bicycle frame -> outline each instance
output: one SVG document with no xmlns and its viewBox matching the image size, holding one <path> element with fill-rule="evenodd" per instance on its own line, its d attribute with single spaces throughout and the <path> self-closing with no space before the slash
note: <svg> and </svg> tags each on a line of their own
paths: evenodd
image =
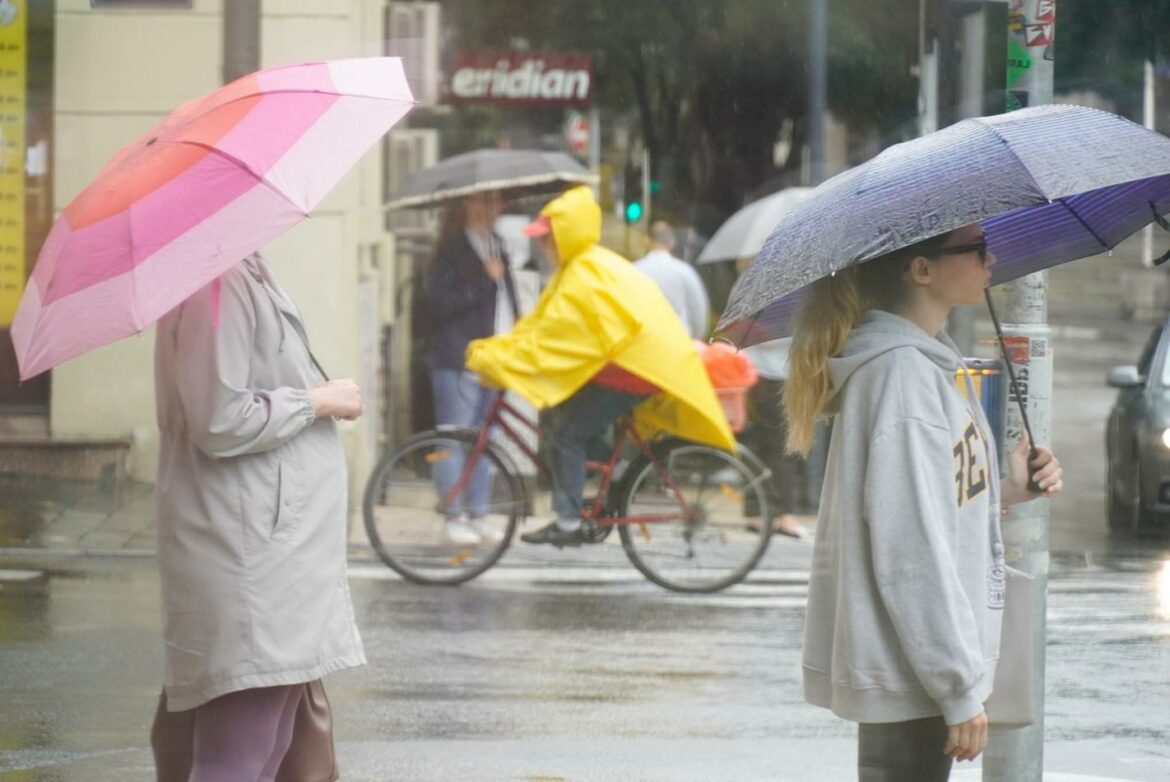
<svg viewBox="0 0 1170 782">
<path fill-rule="evenodd" d="M 601 481 L 597 495 L 589 505 L 582 508 L 582 520 L 592 520 L 602 526 L 613 526 L 625 524 L 648 524 L 679 520 L 680 514 L 647 514 L 624 517 L 602 515 L 607 495 L 614 479 L 615 470 L 627 440 L 634 443 L 642 454 L 647 457 L 664 483 L 681 505 L 681 518 L 690 518 L 693 509 L 668 472 L 663 468 L 646 439 L 639 435 L 628 414 L 618 420 L 613 448 L 607 462 L 586 459 L 586 471 L 601 474 Z M 539 438 L 541 431 L 538 425 L 506 400 L 503 391 L 496 393 L 486 414 L 475 445 L 467 457 L 460 478 L 442 499 L 440 508 L 448 506 L 465 488 L 491 438 L 492 428 L 498 428 L 544 474 L 548 477 L 548 467 L 523 437 L 523 429 Z"/>
</svg>

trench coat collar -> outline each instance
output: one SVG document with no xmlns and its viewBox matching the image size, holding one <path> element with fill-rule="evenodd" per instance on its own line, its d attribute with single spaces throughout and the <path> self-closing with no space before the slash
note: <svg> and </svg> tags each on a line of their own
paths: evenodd
<svg viewBox="0 0 1170 782">
<path fill-rule="evenodd" d="M 270 300 L 276 308 L 294 329 L 307 347 L 309 343 L 307 334 L 300 311 L 292 300 L 282 289 L 272 273 L 268 264 L 259 253 L 253 253 L 244 259 L 244 267 L 253 278 L 259 282 L 264 289 Z"/>
</svg>

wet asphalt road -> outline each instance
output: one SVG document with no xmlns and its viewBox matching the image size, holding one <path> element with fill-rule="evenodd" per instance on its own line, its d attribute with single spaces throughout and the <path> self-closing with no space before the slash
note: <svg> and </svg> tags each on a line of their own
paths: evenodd
<svg viewBox="0 0 1170 782">
<path fill-rule="evenodd" d="M 519 550 L 485 577 L 455 590 L 406 585 L 378 565 L 355 563 L 352 587 L 371 665 L 329 677 L 344 780 L 525 780 L 529 782 L 781 780 L 808 782 L 854 778 L 854 729 L 801 701 L 798 666 L 809 544 L 779 539 L 750 583 L 713 597 L 672 595 L 644 582 L 617 551 L 582 554 L 574 567 L 536 562 Z M 1132 360 L 1138 330 L 1109 341 L 1058 342 L 1054 446 L 1065 463 L 1068 489 L 1053 503 L 1045 767 L 1062 779 L 1170 780 L 1170 565 L 1170 541 L 1117 539 L 1105 534 L 1101 440 L 1105 412 L 1114 394 L 1101 382 L 1108 365 Z M 135 782 L 153 778 L 147 736 L 161 670 L 157 584 L 152 560 L 126 557 L 77 559 L 31 555 L 0 558 L 0 649 L 0 782 Z M 978 768 L 955 774 L 955 779 L 978 779 Z"/>
<path fill-rule="evenodd" d="M 801 702 L 798 666 L 805 584 L 788 571 L 765 571 L 763 579 L 714 597 L 664 594 L 617 563 L 572 571 L 506 568 L 460 589 L 407 586 L 373 565 L 355 566 L 352 583 L 371 665 L 329 678 L 344 780 L 473 780 L 698 782 L 716 780 L 849 780 L 853 767 L 853 728 Z M 0 779 L 4 782 L 129 782 L 152 779 L 147 734 L 161 668 L 156 577 L 151 560 L 122 558 L 22 563 L 42 569 L 28 581 L 0 581 Z M 1132 558 L 1124 567 L 1079 568 L 1054 577 L 1050 599 L 1046 765 L 1051 771 L 1151 781 L 1170 779 L 1167 704 L 1170 700 L 1170 575 Z"/>
</svg>

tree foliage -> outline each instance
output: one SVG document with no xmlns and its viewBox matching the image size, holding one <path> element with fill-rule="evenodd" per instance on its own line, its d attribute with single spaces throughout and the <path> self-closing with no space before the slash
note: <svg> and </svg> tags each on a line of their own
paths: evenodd
<svg viewBox="0 0 1170 782">
<path fill-rule="evenodd" d="M 1131 117 L 1140 117 L 1142 96 L 1143 65 L 1148 60 L 1165 65 L 1170 59 L 1170 0 L 1060 0 L 1057 13 L 1056 62 L 1056 89 L 1061 92 L 1087 90 L 1096 91 L 1111 100 L 1122 114 Z"/>
<path fill-rule="evenodd" d="M 445 0 L 442 5 L 457 48 L 510 48 L 521 42 L 534 49 L 590 51 L 595 59 L 597 100 L 605 116 L 633 115 L 640 138 L 651 153 L 655 177 L 665 184 L 657 204 L 708 231 L 754 195 L 784 180 L 794 184 L 806 137 L 808 64 L 807 0 L 541 0 Z M 829 102 L 834 113 L 855 129 L 880 133 L 907 126 L 916 111 L 917 82 L 911 68 L 917 57 L 917 0 L 829 0 Z M 784 129 L 791 141 L 787 158 L 775 163 L 773 151 Z"/>
</svg>

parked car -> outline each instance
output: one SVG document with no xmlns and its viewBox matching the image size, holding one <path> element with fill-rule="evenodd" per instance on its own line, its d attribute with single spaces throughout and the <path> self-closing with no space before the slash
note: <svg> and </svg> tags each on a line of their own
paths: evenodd
<svg viewBox="0 0 1170 782">
<path fill-rule="evenodd" d="M 1109 416 L 1106 432 L 1107 476 L 1106 482 L 1108 523 L 1111 530 L 1135 532 L 1152 529 L 1170 520 L 1170 326 L 1170 319 L 1153 330 L 1136 365 L 1116 366 L 1108 374 L 1108 384 L 1120 389 Z"/>
</svg>

